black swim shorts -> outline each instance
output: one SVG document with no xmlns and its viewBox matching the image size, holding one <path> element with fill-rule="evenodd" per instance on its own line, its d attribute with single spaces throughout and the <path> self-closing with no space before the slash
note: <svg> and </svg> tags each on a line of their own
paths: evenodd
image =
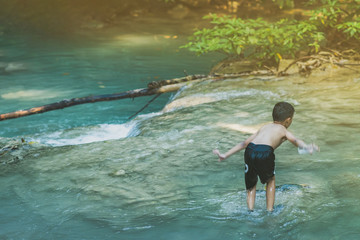
<svg viewBox="0 0 360 240">
<path fill-rule="evenodd" d="M 262 183 L 263 184 L 267 183 L 275 174 L 275 159 L 274 150 L 271 146 L 267 145 L 258 145 L 251 143 L 249 143 L 246 149 L 244 154 L 245 166 L 245 179 L 246 189 L 248 190 L 252 188 L 256 185 L 259 176 Z"/>
</svg>

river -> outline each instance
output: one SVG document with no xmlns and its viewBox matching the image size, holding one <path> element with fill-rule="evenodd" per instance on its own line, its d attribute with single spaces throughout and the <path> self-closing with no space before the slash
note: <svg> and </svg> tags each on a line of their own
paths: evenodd
<svg viewBox="0 0 360 240">
<path fill-rule="evenodd" d="M 1 147 L 15 142 L 20 146 L 1 158 L 0 239 L 360 239 L 360 214 L 359 198 L 360 170 L 358 150 L 360 143 L 360 75 L 350 70 L 334 69 L 334 73 L 315 75 L 305 78 L 297 76 L 283 77 L 263 77 L 253 76 L 223 81 L 197 83 L 183 89 L 178 93 L 162 95 L 143 112 L 132 120 L 127 119 L 149 101 L 150 97 L 82 105 L 32 116 L 0 122 Z M 186 37 L 172 33 L 124 33 L 116 34 L 112 32 L 95 35 L 78 35 L 59 39 L 20 35 L 4 36 L 0 44 L 2 66 L 0 95 L 1 113 L 38 106 L 68 98 L 119 92 L 144 87 L 150 81 L 182 77 L 185 69 L 188 74 L 206 74 L 221 56 L 198 57 L 177 48 L 186 41 Z M 260 183 L 254 212 L 247 212 L 242 153 L 233 156 L 220 164 L 211 152 L 215 148 L 225 151 L 246 138 L 263 123 L 271 121 L 272 106 L 279 101 L 288 101 L 294 105 L 296 112 L 290 130 L 301 139 L 318 144 L 322 151 L 313 155 L 299 155 L 296 148 L 286 142 L 276 150 L 276 182 L 277 188 L 274 213 L 267 213 L 265 205 L 265 191 Z M 19 143 L 22 137 L 27 143 Z"/>
</svg>

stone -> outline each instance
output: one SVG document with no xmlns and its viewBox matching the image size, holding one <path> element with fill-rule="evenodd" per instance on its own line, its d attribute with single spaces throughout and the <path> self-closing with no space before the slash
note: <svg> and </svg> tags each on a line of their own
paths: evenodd
<svg viewBox="0 0 360 240">
<path fill-rule="evenodd" d="M 236 59 L 238 60 L 224 60 L 220 62 L 213 67 L 210 72 L 210 74 L 231 74 L 238 73 L 249 72 L 257 70 L 257 66 L 256 63 L 250 61 L 244 60 L 240 60 Z"/>
<path fill-rule="evenodd" d="M 114 176 L 122 176 L 126 174 L 125 170 L 121 169 L 119 170 L 115 172 L 114 171 Z"/>
<path fill-rule="evenodd" d="M 294 59 L 281 59 L 279 64 L 278 71 L 279 72 L 284 71 L 293 61 L 294 63 Z M 298 68 L 297 64 L 293 64 L 286 72 L 288 74 L 294 74 L 299 72 L 299 68 Z"/>
</svg>

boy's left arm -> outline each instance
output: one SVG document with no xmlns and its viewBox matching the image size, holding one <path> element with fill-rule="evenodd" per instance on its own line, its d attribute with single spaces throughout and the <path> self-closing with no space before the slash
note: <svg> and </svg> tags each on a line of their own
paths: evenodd
<svg viewBox="0 0 360 240">
<path fill-rule="evenodd" d="M 320 150 L 318 146 L 314 144 L 307 144 L 303 141 L 295 137 L 291 132 L 287 131 L 286 132 L 286 136 L 287 140 L 288 140 L 294 145 L 299 148 L 306 149 L 309 153 L 313 153 L 314 151 L 318 151 Z"/>
</svg>

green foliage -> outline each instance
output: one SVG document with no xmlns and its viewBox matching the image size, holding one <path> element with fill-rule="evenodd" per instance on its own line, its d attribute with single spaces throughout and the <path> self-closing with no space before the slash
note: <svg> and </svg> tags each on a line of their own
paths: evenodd
<svg viewBox="0 0 360 240">
<path fill-rule="evenodd" d="M 360 19 L 359 19 L 356 21 L 348 22 L 340 24 L 337 25 L 336 28 L 341 31 L 345 34 L 346 34 L 348 39 L 353 38 L 360 40 Z"/>
<path fill-rule="evenodd" d="M 341 39 L 345 38 L 348 40 L 360 40 L 360 0 L 347 1 L 331 0 L 320 0 L 321 6 L 313 11 L 310 20 L 312 24 L 316 25 L 319 31 L 323 31 L 327 33 L 327 37 L 331 40 L 336 39 Z M 320 1 L 311 1 L 313 5 Z"/>
<path fill-rule="evenodd" d="M 211 20 L 212 28 L 206 28 L 196 31 L 190 39 L 189 43 L 182 47 L 201 55 L 210 52 L 220 52 L 225 54 L 230 58 L 244 58 L 257 61 L 261 65 L 278 62 L 283 57 L 294 57 L 299 51 L 314 52 L 318 52 L 321 47 L 327 47 L 338 46 L 340 41 L 342 44 L 352 42 L 360 46 L 360 0 L 347 1 L 335 0 L 313 0 L 309 2 L 314 8 L 309 19 L 300 21 L 294 20 L 282 19 L 276 22 L 269 22 L 262 19 L 244 19 L 232 17 L 226 15 L 221 17 L 215 14 L 211 14 L 204 17 Z M 277 0 L 273 0 L 281 7 L 294 1 Z"/>
<path fill-rule="evenodd" d="M 210 14 L 207 18 L 212 18 L 211 23 L 215 25 L 212 29 L 205 28 L 196 32 L 189 43 L 183 47 L 200 54 L 216 51 L 224 53 L 230 57 L 239 57 L 258 60 L 260 64 L 271 62 L 277 62 L 284 56 L 294 56 L 299 49 L 311 49 L 318 50 L 324 38 L 322 34 L 316 31 L 316 27 L 308 22 L 283 19 L 275 23 L 271 23 L 261 19 L 249 19 L 245 20 L 240 18 L 235 18 L 228 16 L 220 17 L 214 14 Z"/>
</svg>

